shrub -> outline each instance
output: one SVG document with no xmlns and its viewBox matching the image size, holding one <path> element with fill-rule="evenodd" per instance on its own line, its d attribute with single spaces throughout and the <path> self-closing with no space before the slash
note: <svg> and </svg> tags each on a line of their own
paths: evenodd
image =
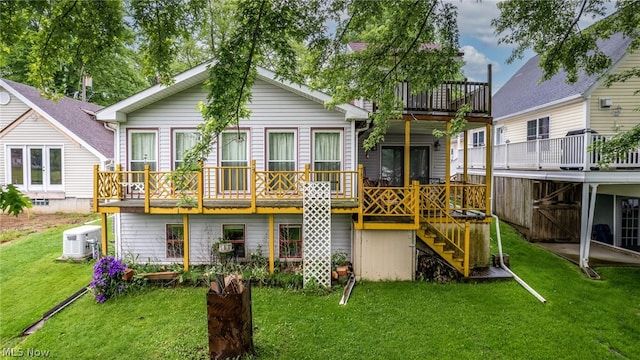
<svg viewBox="0 0 640 360">
<path fill-rule="evenodd" d="M 99 259 L 94 266 L 93 276 L 92 281 L 89 286 L 92 290 L 97 302 L 101 303 L 112 297 L 116 296 L 126 288 L 126 284 L 123 278 L 127 265 L 120 260 L 110 256 L 106 256 Z"/>
</svg>

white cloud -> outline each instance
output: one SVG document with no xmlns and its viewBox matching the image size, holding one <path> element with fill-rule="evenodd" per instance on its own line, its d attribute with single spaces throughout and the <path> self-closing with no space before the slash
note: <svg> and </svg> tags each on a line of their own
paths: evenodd
<svg viewBox="0 0 640 360">
<path fill-rule="evenodd" d="M 464 53 L 464 59 L 465 63 L 463 70 L 468 79 L 472 81 L 486 81 L 487 75 L 487 65 L 492 63 L 492 72 L 499 72 L 501 69 L 499 62 L 492 60 L 484 54 L 480 52 L 474 47 L 470 45 L 462 46 L 462 50 Z"/>
<path fill-rule="evenodd" d="M 499 11 L 497 7 L 498 1 L 477 1 L 469 0 L 463 1 L 461 0 L 454 3 L 458 9 L 458 26 L 461 34 L 468 35 L 477 39 L 487 45 L 495 46 L 497 43 L 497 39 L 494 33 L 494 29 L 491 25 L 491 20 L 499 16 Z"/>
</svg>

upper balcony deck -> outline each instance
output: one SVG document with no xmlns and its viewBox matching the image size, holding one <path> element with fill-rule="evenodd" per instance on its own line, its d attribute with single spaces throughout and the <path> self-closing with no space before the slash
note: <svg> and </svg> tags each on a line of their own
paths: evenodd
<svg viewBox="0 0 640 360">
<path fill-rule="evenodd" d="M 365 186 L 362 165 L 355 171 L 313 171 L 307 165 L 303 171 L 276 171 L 256 170 L 254 161 L 251 166 L 223 167 L 204 167 L 200 170 L 181 175 L 166 171 L 151 171 L 148 166 L 142 171 L 124 171 L 119 169 L 106 171 L 94 169 L 94 211 L 104 213 L 195 214 L 246 214 L 303 213 L 304 186 L 309 182 L 322 181 L 331 183 L 331 203 L 332 213 L 352 214 L 361 225 L 364 221 L 405 223 L 407 228 L 415 229 L 421 221 L 447 213 L 465 217 L 484 218 L 487 207 L 486 184 L 421 184 L 414 182 L 408 187 L 391 187 Z"/>
<path fill-rule="evenodd" d="M 640 148 L 629 152 L 618 158 L 605 168 L 599 163 L 602 158 L 601 152 L 591 151 L 590 147 L 595 140 L 601 139 L 605 141 L 611 138 L 614 134 L 600 134 L 587 133 L 556 138 L 542 139 L 493 145 L 493 168 L 499 170 L 503 169 L 516 170 L 542 170 L 546 171 L 555 170 L 589 171 L 596 170 L 635 170 L 640 169 Z M 469 169 L 478 168 L 483 169 L 486 165 L 486 152 L 483 146 L 468 149 L 468 165 Z"/>
</svg>

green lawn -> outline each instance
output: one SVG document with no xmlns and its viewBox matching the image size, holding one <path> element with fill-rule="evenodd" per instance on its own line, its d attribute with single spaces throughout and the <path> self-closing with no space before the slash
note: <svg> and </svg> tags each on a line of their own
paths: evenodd
<svg viewBox="0 0 640 360">
<path fill-rule="evenodd" d="M 278 289 L 252 287 L 254 341 L 258 359 L 621 359 L 640 359 L 640 268 L 599 268 L 603 281 L 588 280 L 576 266 L 521 240 L 511 228 L 502 225 L 504 250 L 510 254 L 512 269 L 549 301 L 543 305 L 513 280 L 489 283 L 444 284 L 402 282 L 384 283 L 358 283 L 346 307 L 338 305 L 341 294 L 336 292 L 324 297 Z M 59 264 L 43 258 L 60 256 L 62 233 L 58 230 L 0 248 L 1 328 L 3 348 L 9 345 L 24 349 L 48 350 L 53 358 L 119 359 L 173 359 L 206 358 L 208 350 L 205 288 L 148 288 L 141 293 L 109 300 L 103 304 L 96 304 L 91 295 L 86 295 L 47 322 L 42 329 L 25 339 L 10 339 L 54 304 L 90 280 L 91 265 Z M 57 250 L 22 259 L 25 252 L 38 252 L 49 236 L 59 245 Z M 68 274 L 75 279 L 64 279 L 59 273 Z M 46 276 L 49 281 L 35 281 Z"/>
</svg>

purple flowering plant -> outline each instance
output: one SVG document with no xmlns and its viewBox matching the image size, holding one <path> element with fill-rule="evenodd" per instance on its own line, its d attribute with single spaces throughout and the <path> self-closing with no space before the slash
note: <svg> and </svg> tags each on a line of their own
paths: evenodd
<svg viewBox="0 0 640 360">
<path fill-rule="evenodd" d="M 116 296 L 126 288 L 126 283 L 123 278 L 127 265 L 119 259 L 110 256 L 106 256 L 99 259 L 94 266 L 93 276 L 92 281 L 89 286 L 92 290 L 97 302 L 101 303 L 112 297 Z"/>
</svg>

